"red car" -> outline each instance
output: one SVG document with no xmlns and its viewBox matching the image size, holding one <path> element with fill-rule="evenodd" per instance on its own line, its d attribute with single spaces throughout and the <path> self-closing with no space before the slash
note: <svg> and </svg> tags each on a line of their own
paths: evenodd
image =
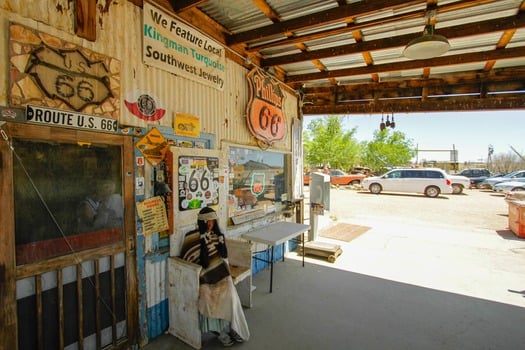
<svg viewBox="0 0 525 350">
<path fill-rule="evenodd" d="M 363 179 L 367 176 L 363 174 L 348 174 L 338 169 L 330 169 L 329 172 L 330 177 L 330 181 L 332 185 L 356 185 L 360 184 L 362 179 Z M 310 178 L 310 173 L 304 174 L 304 184 L 309 186 Z"/>
</svg>

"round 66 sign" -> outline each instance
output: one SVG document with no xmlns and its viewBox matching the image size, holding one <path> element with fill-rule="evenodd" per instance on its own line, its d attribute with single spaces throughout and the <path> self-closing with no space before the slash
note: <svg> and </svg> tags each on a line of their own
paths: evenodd
<svg viewBox="0 0 525 350">
<path fill-rule="evenodd" d="M 247 108 L 247 124 L 249 129 L 253 136 L 262 141 L 269 144 L 283 140 L 286 135 L 286 120 L 283 110 L 285 96 L 281 88 L 279 81 L 274 78 L 262 70 L 255 68 L 247 74 L 247 78 L 250 90 L 250 97 Z"/>
</svg>

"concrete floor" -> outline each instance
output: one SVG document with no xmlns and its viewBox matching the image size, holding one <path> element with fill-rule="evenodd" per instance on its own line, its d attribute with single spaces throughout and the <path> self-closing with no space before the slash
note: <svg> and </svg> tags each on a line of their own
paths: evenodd
<svg viewBox="0 0 525 350">
<path fill-rule="evenodd" d="M 275 263 L 273 293 L 269 293 L 269 271 L 263 271 L 254 276 L 254 306 L 245 311 L 251 334 L 250 341 L 233 347 L 247 349 L 387 349 L 391 350 L 498 349 L 519 349 L 525 347 L 525 240 L 516 238 L 510 231 L 499 232 L 478 230 L 462 232 L 451 228 L 432 229 L 406 225 L 402 222 L 381 222 L 376 220 L 372 223 L 362 222 L 353 224 L 370 225 L 369 231 L 350 242 L 336 241 L 319 237 L 323 241 L 340 244 L 344 252 L 333 265 L 321 258 L 307 257 L 305 267 L 301 267 L 301 258 L 294 252 L 287 254 L 286 261 Z M 144 350 L 192 349 L 172 336 L 167 334 L 153 340 Z M 223 347 L 214 337 L 207 337 L 203 343 L 203 349 L 217 349 Z"/>
</svg>

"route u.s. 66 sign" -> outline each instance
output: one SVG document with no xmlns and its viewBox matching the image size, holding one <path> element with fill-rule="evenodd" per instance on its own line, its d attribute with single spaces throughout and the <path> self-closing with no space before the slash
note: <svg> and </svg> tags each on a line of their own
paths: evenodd
<svg viewBox="0 0 525 350">
<path fill-rule="evenodd" d="M 250 90 L 250 97 L 247 108 L 247 124 L 250 131 L 254 137 L 268 144 L 272 144 L 276 141 L 280 141 L 284 139 L 286 135 L 286 120 L 283 109 L 285 97 L 280 85 L 279 81 L 261 69 L 255 68 L 247 74 L 247 78 Z"/>
</svg>

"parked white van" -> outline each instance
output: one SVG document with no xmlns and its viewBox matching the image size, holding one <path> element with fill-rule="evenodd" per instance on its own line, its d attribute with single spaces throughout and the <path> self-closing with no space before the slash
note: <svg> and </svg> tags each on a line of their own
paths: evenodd
<svg viewBox="0 0 525 350">
<path fill-rule="evenodd" d="M 384 191 L 389 192 L 422 193 L 429 197 L 436 197 L 442 194 L 449 194 L 453 193 L 452 182 L 450 178 L 446 172 L 440 169 L 434 168 L 409 168 L 405 169 L 394 169 L 389 171 L 381 176 L 372 177 L 368 177 L 362 180 L 361 185 L 366 189 L 373 193 L 378 194 Z"/>
</svg>

